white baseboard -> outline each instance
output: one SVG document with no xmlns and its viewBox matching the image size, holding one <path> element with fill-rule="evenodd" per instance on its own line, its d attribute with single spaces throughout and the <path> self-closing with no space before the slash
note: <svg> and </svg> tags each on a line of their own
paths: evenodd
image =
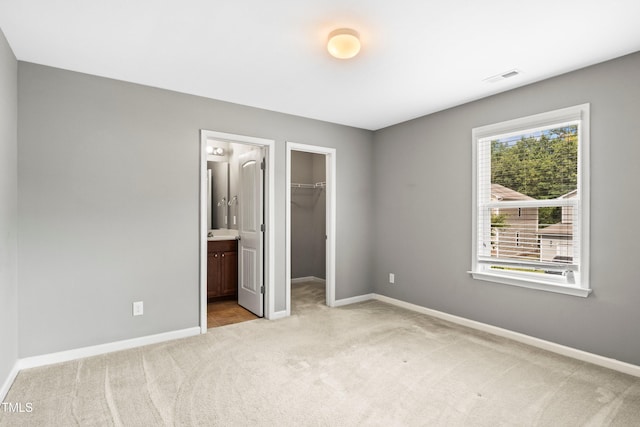
<svg viewBox="0 0 640 427">
<path fill-rule="evenodd" d="M 500 336 L 558 354 L 634 376 L 640 377 L 640 366 L 602 356 L 516 332 L 476 321 L 438 311 L 382 295 L 373 293 L 339 300 L 335 302 L 336 307 L 373 299 L 454 323 L 474 329 Z"/>
<path fill-rule="evenodd" d="M 356 303 L 367 301 L 373 299 L 375 299 L 375 294 L 366 294 L 364 295 L 363 295 L 336 300 L 334 303 L 333 307 L 339 307 Z"/>
<path fill-rule="evenodd" d="M 474 329 L 511 339 L 525 344 L 596 365 L 638 377 L 640 377 L 640 366 L 635 365 L 602 356 L 559 344 L 505 329 L 427 308 L 378 294 L 372 294 L 374 299 L 454 323 Z"/>
<path fill-rule="evenodd" d="M 2 385 L 0 389 L 0 402 L 4 402 L 4 400 L 10 389 L 19 371 L 18 361 L 16 361 L 13 367 L 8 376 Z"/>
<path fill-rule="evenodd" d="M 325 279 L 323 279 L 313 276 L 307 276 L 305 277 L 291 278 L 291 284 L 297 284 L 307 282 L 326 283 Z"/>
<path fill-rule="evenodd" d="M 201 333 L 200 327 L 189 328 L 163 333 L 125 340 L 59 352 L 19 359 L 17 365 L 19 370 L 59 363 L 77 359 L 99 355 L 143 346 L 197 335 Z"/>
</svg>

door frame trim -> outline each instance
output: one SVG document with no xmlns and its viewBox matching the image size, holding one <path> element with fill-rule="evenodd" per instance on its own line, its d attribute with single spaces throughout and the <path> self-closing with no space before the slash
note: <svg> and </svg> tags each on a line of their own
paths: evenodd
<svg viewBox="0 0 640 427">
<path fill-rule="evenodd" d="M 286 290 L 286 316 L 291 315 L 291 151 L 298 151 L 325 155 L 326 181 L 326 231 L 327 235 L 326 250 L 326 304 L 330 307 L 335 307 L 336 303 L 336 191 L 336 148 L 331 148 L 297 143 L 286 140 L 286 248 L 286 266 L 285 270 Z"/>
<path fill-rule="evenodd" d="M 265 265 L 264 281 L 265 291 L 264 318 L 271 319 L 275 313 L 275 227 L 275 140 L 201 129 L 200 134 L 200 160 L 199 189 L 200 196 L 199 211 L 199 256 L 199 296 L 200 330 L 202 334 L 207 332 L 207 224 L 206 216 L 207 194 L 207 158 L 206 147 L 208 139 L 222 140 L 226 142 L 263 147 L 266 162 L 265 189 L 264 201 L 265 205 L 265 220 L 266 228 L 264 237 Z"/>
</svg>

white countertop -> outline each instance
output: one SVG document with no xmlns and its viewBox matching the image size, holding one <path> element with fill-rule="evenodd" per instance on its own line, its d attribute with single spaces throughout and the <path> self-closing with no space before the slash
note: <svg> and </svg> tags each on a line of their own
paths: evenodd
<svg viewBox="0 0 640 427">
<path fill-rule="evenodd" d="M 238 240 L 238 237 L 236 236 L 232 236 L 224 235 L 222 236 L 216 236 L 208 237 L 207 240 L 210 241 L 215 241 L 234 240 Z"/>
<path fill-rule="evenodd" d="M 239 236 L 238 230 L 228 229 L 217 229 L 213 230 L 209 230 L 207 236 L 207 240 L 210 241 L 235 240 L 238 240 Z"/>
</svg>

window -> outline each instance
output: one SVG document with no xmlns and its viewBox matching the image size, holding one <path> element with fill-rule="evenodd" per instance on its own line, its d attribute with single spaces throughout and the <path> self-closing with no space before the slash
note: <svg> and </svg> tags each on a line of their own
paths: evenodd
<svg viewBox="0 0 640 427">
<path fill-rule="evenodd" d="M 586 297 L 590 292 L 588 281 L 588 238 L 589 222 L 588 184 L 589 104 L 585 104 L 473 129 L 473 242 L 472 275 L 478 279 Z"/>
</svg>

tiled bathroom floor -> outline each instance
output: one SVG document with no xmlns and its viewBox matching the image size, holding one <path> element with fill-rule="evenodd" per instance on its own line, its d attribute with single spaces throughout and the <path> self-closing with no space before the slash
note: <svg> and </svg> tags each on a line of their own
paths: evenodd
<svg viewBox="0 0 640 427">
<path fill-rule="evenodd" d="M 222 301 L 210 302 L 207 306 L 207 324 L 208 328 L 217 327 L 256 319 L 259 318 L 252 313 L 237 304 L 237 300 L 224 300 Z"/>
</svg>

